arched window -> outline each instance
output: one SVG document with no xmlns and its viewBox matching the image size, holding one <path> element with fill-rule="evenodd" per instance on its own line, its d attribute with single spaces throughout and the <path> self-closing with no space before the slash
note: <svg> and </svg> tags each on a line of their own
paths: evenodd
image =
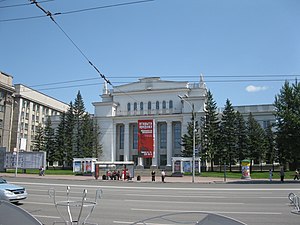
<svg viewBox="0 0 300 225">
<path fill-rule="evenodd" d="M 140 102 L 140 110 L 143 111 L 144 105 L 143 107 L 143 102 Z"/>
<path fill-rule="evenodd" d="M 162 104 L 162 108 L 165 109 L 166 109 L 166 101 L 163 101 Z"/>
<path fill-rule="evenodd" d="M 151 105 L 152 105 L 150 100 L 148 103 L 148 110 L 151 110 Z"/>
<path fill-rule="evenodd" d="M 131 104 L 129 102 L 127 105 L 127 111 L 130 111 L 131 109 Z"/>
<path fill-rule="evenodd" d="M 137 109 L 137 104 L 138 103 L 134 102 L 134 111 L 138 110 Z"/>
<path fill-rule="evenodd" d="M 172 109 L 173 107 L 173 101 L 171 99 L 169 102 L 169 109 Z"/>
<path fill-rule="evenodd" d="M 158 111 L 159 107 L 159 101 L 156 101 L 156 108 Z"/>
</svg>

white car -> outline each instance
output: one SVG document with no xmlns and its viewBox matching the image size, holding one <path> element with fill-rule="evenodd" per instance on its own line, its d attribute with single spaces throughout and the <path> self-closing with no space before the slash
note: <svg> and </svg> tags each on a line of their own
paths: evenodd
<svg viewBox="0 0 300 225">
<path fill-rule="evenodd" d="M 19 186 L 12 184 L 7 183 L 6 179 L 0 178 L 0 200 L 5 200 L 11 202 L 17 202 L 21 200 L 23 200 L 27 198 L 27 193 L 24 187 Z"/>
</svg>

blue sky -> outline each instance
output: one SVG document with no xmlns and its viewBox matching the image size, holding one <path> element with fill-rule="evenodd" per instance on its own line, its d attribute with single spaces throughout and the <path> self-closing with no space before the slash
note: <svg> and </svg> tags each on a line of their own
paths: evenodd
<svg viewBox="0 0 300 225">
<path fill-rule="evenodd" d="M 64 13 L 53 17 L 85 55 L 111 82 L 115 86 L 135 81 L 142 77 L 159 76 L 165 80 L 172 80 L 198 82 L 200 74 L 204 75 L 206 83 L 219 107 L 223 107 L 227 98 L 235 105 L 272 103 L 287 78 L 292 82 L 300 76 L 300 0 L 159 0 L 65 14 L 71 11 L 139 1 L 138 0 L 37 0 L 41 6 L 52 13 Z M 34 5 L 30 5 L 28 0 L 0 0 L 0 71 L 13 75 L 15 84 L 20 83 L 67 103 L 74 100 L 80 89 L 87 110 L 93 114 L 92 102 L 101 101 L 103 81 L 98 74 L 64 34 L 48 17 L 14 20 L 20 18 L 26 18 L 34 16 L 44 16 L 43 12 Z"/>
</svg>

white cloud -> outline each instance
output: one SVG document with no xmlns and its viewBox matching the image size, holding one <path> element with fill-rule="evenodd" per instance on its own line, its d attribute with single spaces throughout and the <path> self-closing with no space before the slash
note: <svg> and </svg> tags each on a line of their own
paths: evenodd
<svg viewBox="0 0 300 225">
<path fill-rule="evenodd" d="M 266 86 L 258 86 L 250 85 L 246 87 L 246 91 L 249 92 L 257 92 L 266 90 L 269 88 Z"/>
</svg>

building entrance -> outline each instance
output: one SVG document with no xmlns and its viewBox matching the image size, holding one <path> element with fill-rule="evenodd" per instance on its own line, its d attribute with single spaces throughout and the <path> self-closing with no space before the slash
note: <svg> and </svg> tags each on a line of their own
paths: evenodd
<svg viewBox="0 0 300 225">
<path fill-rule="evenodd" d="M 152 164 L 152 158 L 145 158 L 144 161 L 144 168 L 149 169 Z"/>
</svg>

